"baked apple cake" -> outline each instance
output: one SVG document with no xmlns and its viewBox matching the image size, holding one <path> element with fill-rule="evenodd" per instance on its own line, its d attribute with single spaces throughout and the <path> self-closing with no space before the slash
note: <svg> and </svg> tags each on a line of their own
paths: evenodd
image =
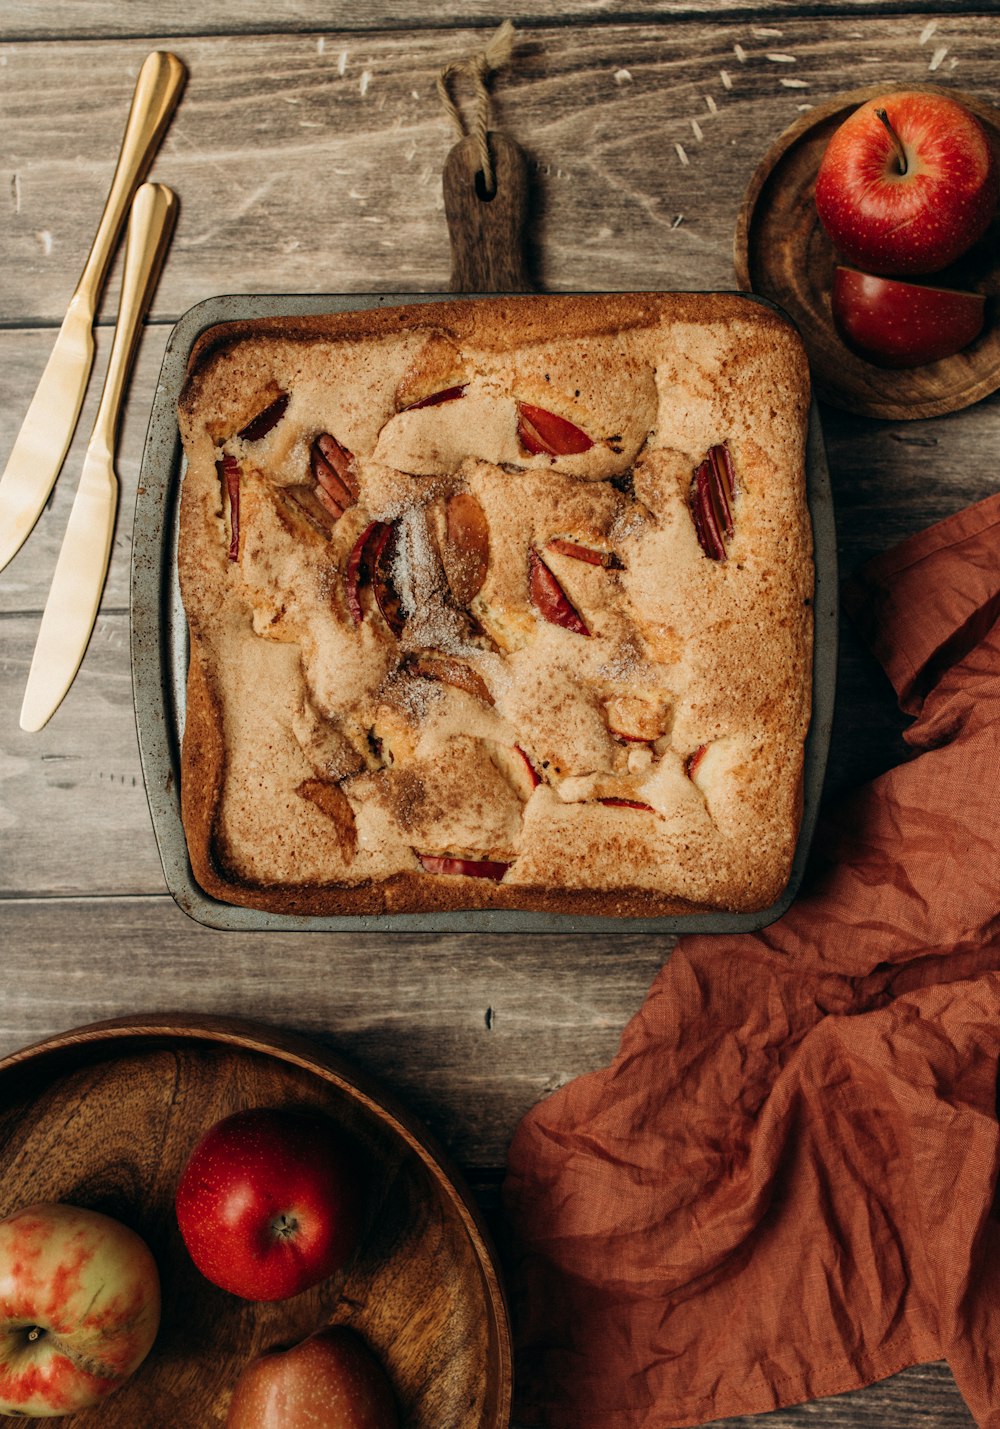
<svg viewBox="0 0 1000 1429">
<path fill-rule="evenodd" d="M 809 388 L 806 355 L 794 330 L 772 311 L 737 295 L 640 294 L 463 300 L 220 325 L 201 335 L 179 408 L 186 459 L 178 563 L 192 643 L 182 764 L 182 813 L 194 875 L 209 895 L 235 904 L 307 915 L 497 908 L 628 916 L 760 910 L 774 903 L 788 879 L 800 820 L 804 743 L 810 714 L 813 568 L 804 468 Z"/>
</svg>

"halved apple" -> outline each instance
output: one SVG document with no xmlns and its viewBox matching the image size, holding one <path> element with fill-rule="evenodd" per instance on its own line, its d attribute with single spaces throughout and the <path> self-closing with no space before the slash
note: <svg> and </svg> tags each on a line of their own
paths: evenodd
<svg viewBox="0 0 1000 1429">
<path fill-rule="evenodd" d="M 925 364 L 956 354 L 980 334 L 985 320 L 985 296 L 980 293 L 931 286 L 872 275 L 840 265 L 835 270 L 832 297 L 833 318 L 843 341 L 856 353 L 876 365 L 901 369 Z"/>
</svg>

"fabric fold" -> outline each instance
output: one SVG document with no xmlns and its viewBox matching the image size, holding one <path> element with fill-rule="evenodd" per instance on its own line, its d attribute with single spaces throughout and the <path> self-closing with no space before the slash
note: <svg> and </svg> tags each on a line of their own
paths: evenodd
<svg viewBox="0 0 1000 1429">
<path fill-rule="evenodd" d="M 993 496 L 872 562 L 845 590 L 845 601 L 915 721 L 905 734 L 916 755 L 858 792 L 821 824 L 803 891 L 784 918 L 759 934 L 681 939 L 628 1028 L 612 1067 L 570 1083 L 524 1117 L 511 1146 L 504 1200 L 512 1235 L 520 1419 L 558 1429 L 664 1429 L 771 1409 L 867 1384 L 912 1363 L 946 1357 L 978 1424 L 1000 1429 L 1000 1240 L 993 1206 L 1000 1152 L 996 1113 L 1000 1025 L 1000 861 L 996 839 L 1000 752 L 1000 497 Z"/>
</svg>

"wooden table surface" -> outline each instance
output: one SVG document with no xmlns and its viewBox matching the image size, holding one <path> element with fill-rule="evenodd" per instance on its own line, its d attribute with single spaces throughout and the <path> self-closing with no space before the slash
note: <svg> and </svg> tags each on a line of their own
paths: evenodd
<svg viewBox="0 0 1000 1429">
<path fill-rule="evenodd" d="M 115 264 L 99 316 L 97 362 L 68 466 L 31 538 L 0 579 L 0 938 L 5 949 L 0 1054 L 77 1024 L 137 1011 L 226 1013 L 300 1031 L 352 1058 L 400 1094 L 448 1146 L 493 1215 L 507 1143 L 521 1113 L 568 1078 L 606 1063 L 672 944 L 662 936 L 226 934 L 192 923 L 166 893 L 143 788 L 134 723 L 128 649 L 130 541 L 139 462 L 159 367 L 170 325 L 194 302 L 220 293 L 444 291 L 450 270 L 440 173 L 453 136 L 434 89 L 440 66 L 480 49 L 502 15 L 485 0 L 428 7 L 410 0 L 330 5 L 311 0 L 179 3 L 5 0 L 0 55 L 5 222 L 0 233 L 0 463 L 13 442 L 90 244 L 109 183 L 138 66 L 151 48 L 173 49 L 189 67 L 188 87 L 152 173 L 179 193 L 180 219 L 132 380 L 120 440 L 121 507 L 106 590 L 91 646 L 71 694 L 41 734 L 24 735 L 17 724 L 25 677 L 107 360 L 121 268 Z M 732 239 L 741 197 L 755 165 L 776 137 L 804 111 L 862 83 L 940 82 L 1000 105 L 997 15 L 967 13 L 958 5 L 837 0 L 814 7 L 788 0 L 551 1 L 544 18 L 523 5 L 512 64 L 493 83 L 494 120 L 529 151 L 533 192 L 529 255 L 536 283 L 547 290 L 733 287 Z M 842 570 L 995 489 L 1000 398 L 931 422 L 887 423 L 821 410 L 835 499 Z M 901 723 L 887 681 L 845 625 L 826 801 L 899 759 Z M 775 1426 L 961 1426 L 972 1422 L 944 1365 L 915 1368 L 867 1390 L 769 1416 Z"/>
</svg>

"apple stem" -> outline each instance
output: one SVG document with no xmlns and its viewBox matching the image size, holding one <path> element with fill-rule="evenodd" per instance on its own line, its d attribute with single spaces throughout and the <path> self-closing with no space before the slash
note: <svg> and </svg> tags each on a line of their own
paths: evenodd
<svg viewBox="0 0 1000 1429">
<path fill-rule="evenodd" d="M 894 148 L 899 168 L 900 175 L 905 175 L 908 168 L 908 163 L 905 149 L 899 137 L 893 127 L 884 108 L 876 108 L 874 112 L 886 129 L 889 135 Z"/>
</svg>

